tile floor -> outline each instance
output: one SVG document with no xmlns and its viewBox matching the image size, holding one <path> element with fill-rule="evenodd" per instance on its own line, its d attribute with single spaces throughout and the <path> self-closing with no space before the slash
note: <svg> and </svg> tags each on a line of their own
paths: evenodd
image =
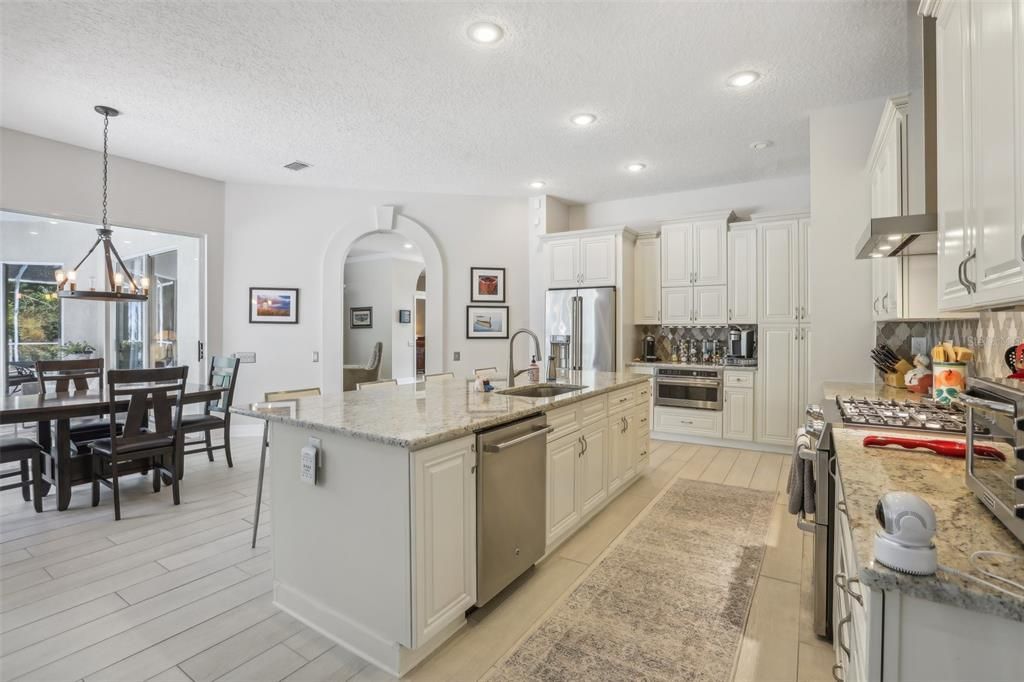
<svg viewBox="0 0 1024 682">
<path fill-rule="evenodd" d="M 124 480 L 122 521 L 114 523 L 110 492 L 104 488 L 100 507 L 90 508 L 88 486 L 75 488 L 71 509 L 57 514 L 51 493 L 40 516 L 12 490 L 0 495 L 0 680 L 379 680 L 389 676 L 272 607 L 270 599 L 269 521 L 272 505 L 265 508 L 256 549 L 249 548 L 258 456 L 257 438 L 236 438 L 234 470 L 194 454 L 189 461 L 181 507 L 172 507 L 168 490 L 154 496 L 147 482 L 136 476 Z M 789 466 L 785 456 L 655 441 L 649 468 L 640 479 L 508 591 L 471 615 L 467 626 L 408 676 L 412 680 L 476 680 L 485 674 L 569 588 L 675 475 L 738 486 L 783 491 Z M 767 547 L 739 657 L 735 680 L 831 680 L 832 646 L 817 640 L 810 630 L 809 543 L 786 512 L 781 494 L 768 532 Z"/>
</svg>

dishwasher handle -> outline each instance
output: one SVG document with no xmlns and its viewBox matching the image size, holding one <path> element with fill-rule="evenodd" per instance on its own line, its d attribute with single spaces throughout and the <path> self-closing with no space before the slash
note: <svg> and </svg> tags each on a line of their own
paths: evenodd
<svg viewBox="0 0 1024 682">
<path fill-rule="evenodd" d="M 553 426 L 545 426 L 543 427 L 535 427 L 533 431 L 527 434 L 502 443 L 492 444 L 488 444 L 484 446 L 484 451 L 490 453 L 500 452 L 504 450 L 550 432 L 553 430 Z"/>
</svg>

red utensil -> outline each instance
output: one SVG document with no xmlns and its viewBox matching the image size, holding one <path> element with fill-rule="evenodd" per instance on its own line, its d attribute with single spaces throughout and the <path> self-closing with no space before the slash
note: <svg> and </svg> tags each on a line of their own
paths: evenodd
<svg viewBox="0 0 1024 682">
<path fill-rule="evenodd" d="M 883 448 L 889 446 L 898 446 L 908 449 L 925 449 L 943 456 L 957 458 L 966 458 L 966 444 L 963 442 L 939 439 L 922 439 L 902 437 L 869 435 L 864 438 L 863 445 L 867 447 Z M 1005 462 L 1005 455 L 997 449 L 991 446 L 975 443 L 974 448 L 975 456 L 988 459 L 997 459 Z"/>
</svg>

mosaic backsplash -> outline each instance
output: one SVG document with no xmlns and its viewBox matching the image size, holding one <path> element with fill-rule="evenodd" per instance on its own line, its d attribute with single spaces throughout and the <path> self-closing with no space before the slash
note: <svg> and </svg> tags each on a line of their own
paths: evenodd
<svg viewBox="0 0 1024 682">
<path fill-rule="evenodd" d="M 912 337 L 926 337 L 928 349 L 943 341 L 950 341 L 954 344 L 972 348 L 976 355 L 968 370 L 973 376 L 996 377 L 1009 375 L 1009 370 L 1004 361 L 1004 355 L 1008 347 L 1024 343 L 1024 311 L 1007 312 L 982 312 L 977 320 L 896 321 L 876 323 L 876 343 L 886 343 L 901 357 L 912 360 L 911 341 Z"/>
<path fill-rule="evenodd" d="M 719 340 L 724 350 L 728 337 L 729 326 L 706 326 L 688 327 L 650 326 L 637 326 L 637 335 L 634 341 L 634 357 L 639 357 L 642 346 L 642 339 L 648 334 L 654 335 L 657 340 L 657 352 L 660 361 L 667 361 L 671 358 L 673 347 L 685 346 L 687 340 L 693 340 L 699 342 L 706 340 Z M 757 325 L 732 325 L 744 330 L 757 330 Z"/>
</svg>

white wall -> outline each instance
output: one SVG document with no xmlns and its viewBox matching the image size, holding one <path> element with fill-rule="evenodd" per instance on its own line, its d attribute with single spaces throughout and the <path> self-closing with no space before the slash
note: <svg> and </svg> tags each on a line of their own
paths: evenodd
<svg viewBox="0 0 1024 682">
<path fill-rule="evenodd" d="M 311 351 L 322 349 L 324 256 L 334 236 L 356 224 L 365 225 L 365 232 L 376 230 L 376 207 L 390 205 L 428 229 L 440 251 L 444 269 L 444 302 L 443 367 L 427 371 L 452 370 L 459 376 L 469 376 L 475 367 L 505 365 L 506 340 L 466 340 L 465 317 L 469 296 L 469 267 L 506 267 L 508 282 L 506 289 L 512 329 L 524 325 L 527 319 L 527 242 L 522 233 L 527 221 L 527 203 L 521 199 L 277 186 L 227 183 L 225 209 L 225 238 L 231 246 L 224 260 L 224 344 L 227 352 L 256 351 L 257 363 L 242 366 L 236 399 L 242 401 L 261 399 L 263 391 L 324 385 L 322 365 L 311 362 Z M 300 287 L 299 325 L 249 325 L 247 302 L 249 286 Z M 434 286 L 428 270 L 427 286 L 428 298 Z M 462 353 L 460 362 L 451 359 L 454 352 Z M 530 353 L 524 342 L 519 356 Z M 436 304 L 430 297 L 428 311 Z"/>
<path fill-rule="evenodd" d="M 810 112 L 811 215 L 813 235 L 809 260 L 809 303 L 813 312 L 813 329 L 809 383 L 809 397 L 821 397 L 821 382 L 828 380 L 872 382 L 874 372 L 866 354 L 874 344 L 874 327 L 871 308 L 871 261 L 854 259 L 855 246 L 870 219 L 870 201 L 865 165 L 884 104 L 881 98 Z"/>
<path fill-rule="evenodd" d="M 669 220 L 691 214 L 717 210 L 733 210 L 741 217 L 757 212 L 806 208 L 809 204 L 809 178 L 806 175 L 669 193 L 665 194 L 607 201 L 569 207 L 569 228 L 576 229 L 624 224 L 640 232 L 654 230 L 660 221 Z"/>
<path fill-rule="evenodd" d="M 110 164 L 109 223 L 116 225 L 198 236 L 205 240 L 205 277 L 208 296 L 205 318 L 208 354 L 222 352 L 223 285 L 221 264 L 224 256 L 224 183 L 217 181 L 111 155 Z M 0 127 L 0 209 L 96 224 L 101 222 L 100 181 L 102 155 L 98 152 Z M 112 126 L 112 146 L 130 148 L 130 141 L 117 139 L 116 122 Z"/>
</svg>

